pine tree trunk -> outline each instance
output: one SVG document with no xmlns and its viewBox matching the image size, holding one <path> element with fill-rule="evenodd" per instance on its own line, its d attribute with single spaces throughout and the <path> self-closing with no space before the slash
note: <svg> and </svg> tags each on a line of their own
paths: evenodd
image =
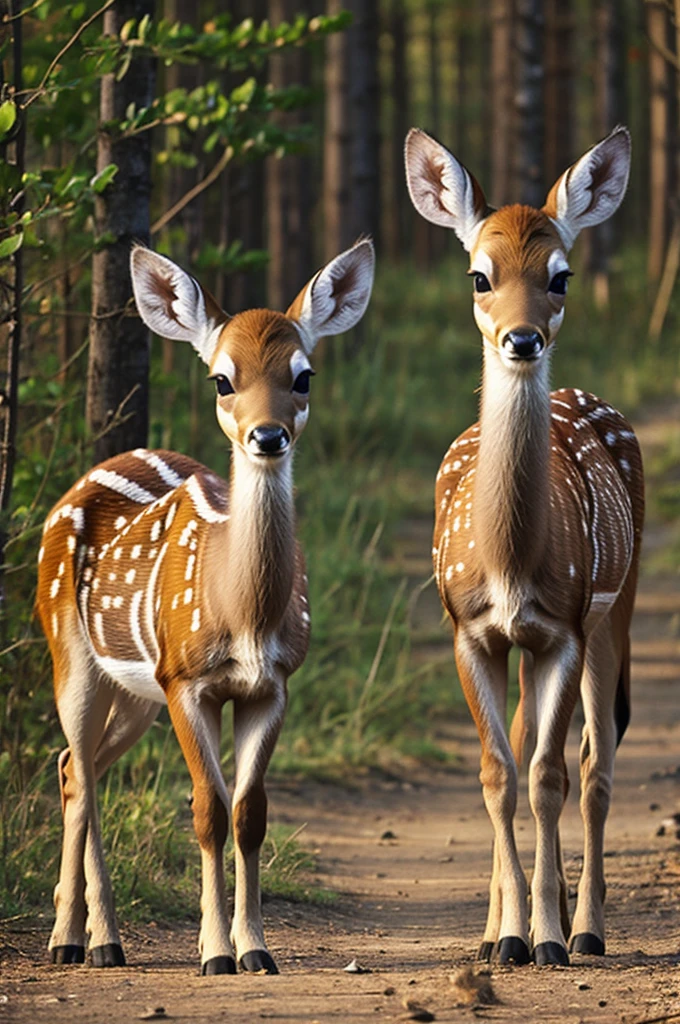
<svg viewBox="0 0 680 1024">
<path fill-rule="evenodd" d="M 621 14 L 617 0 L 597 0 L 594 8 L 596 57 L 595 62 L 595 138 L 603 138 L 619 123 L 624 120 L 621 58 L 621 37 L 622 33 Z M 587 263 L 592 283 L 594 299 L 599 309 L 607 308 L 609 304 L 609 263 L 614 241 L 614 222 L 609 220 L 591 230 L 587 235 L 588 253 Z"/>
<path fill-rule="evenodd" d="M 225 249 L 236 241 L 241 243 L 243 252 L 265 249 L 264 201 L 266 184 L 265 166 L 263 160 L 231 161 L 222 175 L 220 185 L 219 225 L 218 244 Z M 218 273 L 215 295 L 223 309 L 232 314 L 250 308 L 263 307 L 266 303 L 266 272 L 240 270 L 230 274 Z M 266 0 L 230 0 L 228 6 L 235 26 L 250 17 L 259 25 L 267 15 Z M 226 72 L 225 77 L 225 89 L 230 90 L 240 84 L 242 73 Z M 256 77 L 264 79 L 265 70 L 256 72 Z"/>
<path fill-rule="evenodd" d="M 650 140 L 649 154 L 650 164 L 650 196 L 647 275 L 651 283 L 660 278 L 667 237 L 669 184 L 668 133 L 669 129 L 668 120 L 669 73 L 666 61 L 653 44 L 667 45 L 668 15 L 666 4 L 661 0 L 657 2 L 649 1 L 645 6 L 647 17 L 647 31 L 652 44 L 649 49 Z"/>
<path fill-rule="evenodd" d="M 408 81 L 406 51 L 406 14 L 404 0 L 391 0 L 389 10 L 389 28 L 392 41 L 392 56 L 390 70 L 390 92 L 391 110 L 389 140 L 389 197 L 383 208 L 383 228 L 382 232 L 391 261 L 396 262 L 404 260 L 408 253 L 409 230 L 407 224 L 407 217 L 411 208 L 406 191 L 404 167 L 404 140 L 409 127 L 408 116 Z"/>
<path fill-rule="evenodd" d="M 542 0 L 517 0 L 516 9 L 517 22 L 516 31 L 517 78 L 514 95 L 515 103 L 515 196 L 520 202 L 540 207 L 545 197 L 545 189 L 543 179 L 543 7 Z"/>
<path fill-rule="evenodd" d="M 354 18 L 349 34 L 350 62 L 351 143 L 350 154 L 350 186 L 352 217 L 352 242 L 362 235 L 370 234 L 379 245 L 380 177 L 380 144 L 378 58 L 378 0 L 353 0 L 352 7 Z"/>
<path fill-rule="evenodd" d="M 146 443 L 148 427 L 149 332 L 140 319 L 128 315 L 132 294 L 129 266 L 130 247 L 134 241 L 149 241 L 151 177 L 150 173 L 151 141 L 149 131 L 130 139 L 119 139 L 114 130 L 103 127 L 107 122 L 121 118 L 132 101 L 139 107 L 149 106 L 153 98 L 155 74 L 153 62 L 145 57 L 132 62 L 126 75 L 118 82 L 113 74 L 102 77 L 101 84 L 97 166 L 99 171 L 112 162 L 119 167 L 115 180 L 95 202 L 96 235 L 110 234 L 113 240 L 93 256 L 92 311 L 88 373 L 86 416 L 88 429 L 94 440 L 94 460 L 99 461 L 120 452 Z M 154 14 L 154 0 L 118 0 L 117 4 L 105 13 L 104 34 L 118 35 L 127 20 Z"/>
<path fill-rule="evenodd" d="M 513 0 L 492 0 L 491 15 L 491 63 L 492 129 L 491 139 L 492 177 L 491 202 L 496 206 L 501 206 L 513 201 L 513 174 L 512 157 L 514 149 L 513 140 L 514 113 L 513 96 L 514 10 Z"/>
<path fill-rule="evenodd" d="M 324 207 L 324 250 L 326 259 L 330 259 L 349 246 L 352 241 L 352 227 L 350 185 L 350 145 L 349 60 L 348 32 L 339 32 L 330 35 L 326 41 L 325 66 L 325 119 L 323 185 Z M 336 15 L 348 6 L 342 0 L 328 0 L 327 14 Z"/>
<path fill-rule="evenodd" d="M 267 196 L 267 246 L 270 257 L 267 278 L 268 304 L 272 309 L 285 310 L 308 279 L 312 262 L 311 191 L 311 173 L 309 156 L 288 154 L 280 158 L 274 155 L 268 157 L 266 170 Z M 277 89 L 292 85 L 308 85 L 310 79 L 308 54 L 301 48 L 274 56 L 270 60 L 269 82 Z M 269 0 L 268 13 L 270 24 L 277 25 L 284 21 L 292 21 L 297 10 L 296 0 Z M 281 127 L 291 128 L 301 123 L 302 114 L 296 111 L 277 114 L 277 121 Z"/>
<path fill-rule="evenodd" d="M 548 190 L 575 158 L 575 87 L 574 38 L 575 18 L 572 0 L 546 0 L 545 50 L 545 85 L 544 92 L 545 114 L 545 183 Z"/>
<path fill-rule="evenodd" d="M 179 264 L 188 265 L 190 261 L 189 255 L 195 242 L 195 226 L 194 208 L 181 210 L 171 223 L 173 234 L 173 245 L 170 254 Z M 198 178 L 197 169 L 180 166 L 169 166 L 166 173 L 163 206 L 163 211 L 170 209 L 196 184 Z M 164 70 L 164 88 L 166 92 L 181 88 L 191 90 L 197 86 L 197 66 L 175 62 Z M 163 16 L 172 24 L 179 22 L 197 27 L 197 8 L 193 0 L 164 0 Z M 177 342 L 162 338 L 162 367 L 165 374 L 173 373 Z M 165 129 L 168 147 L 172 147 L 178 129 L 174 126 Z M 184 232 L 184 246 L 178 249 L 176 228 L 182 228 Z"/>
<path fill-rule="evenodd" d="M 5 550 L 8 539 L 7 518 L 11 505 L 14 474 L 19 407 L 19 365 L 22 345 L 23 323 L 23 290 L 24 282 L 23 249 L 19 248 L 10 258 L 12 268 L 0 299 L 10 307 L 1 311 L 6 324 L 6 370 L 0 385 L 0 640 L 5 643 L 4 629 L 6 621 L 4 611 L 6 602 L 5 585 Z M 21 96 L 23 85 L 23 27 L 21 18 L 15 18 L 12 25 L 12 38 L 11 42 L 13 87 L 16 95 Z M 22 118 L 14 143 L 9 148 L 14 151 L 9 159 L 21 177 L 25 170 L 26 123 Z M 14 212 L 21 218 L 26 200 L 20 193 L 14 203 Z M 20 4 L 9 6 L 9 13 L 16 15 L 20 9 Z M 0 84 L 4 86 L 2 63 L 0 59 Z M 8 159 L 6 144 L 2 151 L 2 159 Z"/>
</svg>

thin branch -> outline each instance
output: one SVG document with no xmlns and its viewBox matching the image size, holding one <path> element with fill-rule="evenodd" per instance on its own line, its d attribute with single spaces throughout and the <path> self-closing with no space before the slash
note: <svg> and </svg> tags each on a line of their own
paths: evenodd
<svg viewBox="0 0 680 1024">
<path fill-rule="evenodd" d="M 42 92 L 53 71 L 61 59 L 76 42 L 87 28 L 115 3 L 115 0 L 106 0 L 102 7 L 82 23 L 71 38 L 64 46 L 55 57 L 50 64 L 34 94 L 28 99 L 23 108 L 27 109 L 31 104 Z"/>
<path fill-rule="evenodd" d="M 35 2 L 29 7 L 13 15 L 7 14 L 2 18 L 2 23 L 7 24 L 12 22 L 31 13 L 41 5 L 45 0 L 35 0 Z"/>
<path fill-rule="evenodd" d="M 233 149 L 229 145 L 224 151 L 220 159 L 202 181 L 191 189 L 151 226 L 150 233 L 154 235 L 161 231 L 169 222 L 197 196 L 211 185 L 218 178 L 233 156 Z"/>
</svg>

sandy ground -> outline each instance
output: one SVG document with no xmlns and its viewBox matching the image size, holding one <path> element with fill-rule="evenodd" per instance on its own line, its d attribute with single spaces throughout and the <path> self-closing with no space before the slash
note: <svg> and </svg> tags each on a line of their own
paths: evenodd
<svg viewBox="0 0 680 1024">
<path fill-rule="evenodd" d="M 611 1024 L 680 1020 L 680 843 L 672 827 L 658 835 L 664 819 L 680 810 L 680 587 L 677 576 L 643 578 L 634 622 L 633 719 L 618 755 L 613 803 L 607 833 L 608 932 L 606 958 L 573 957 L 569 968 L 493 967 L 480 980 L 493 991 L 494 1003 L 479 1002 L 468 985 L 456 986 L 452 980 L 473 962 L 485 923 L 491 836 L 477 777 L 478 740 L 468 720 L 446 724 L 445 738 L 461 755 L 457 771 L 418 772 L 396 779 L 364 779 L 351 787 L 279 782 L 270 787 L 271 817 L 298 826 L 307 822 L 304 835 L 318 857 L 318 882 L 340 894 L 332 907 L 317 908 L 271 901 L 265 907 L 270 947 L 281 969 L 280 976 L 199 977 L 195 929 L 129 928 L 122 931 L 129 967 L 103 971 L 49 966 L 44 949 L 49 931 L 11 924 L 0 932 L 0 1019 L 21 1022 L 83 1022 L 170 1019 L 177 1021 L 281 1021 L 356 1024 L 371 1020 L 492 1020 L 525 1024 L 557 1022 Z M 578 721 L 574 723 L 567 750 L 573 789 L 563 815 L 562 833 L 569 884 L 577 884 L 582 840 L 577 788 Z M 524 784 L 516 823 L 520 850 L 527 872 L 532 868 L 533 827 Z M 678 425 L 677 409 L 661 430 L 658 422 L 639 425 L 647 456 Z M 651 523 L 648 543 L 652 548 L 665 542 L 662 526 Z M 348 973 L 343 969 L 354 959 L 366 973 Z"/>
</svg>

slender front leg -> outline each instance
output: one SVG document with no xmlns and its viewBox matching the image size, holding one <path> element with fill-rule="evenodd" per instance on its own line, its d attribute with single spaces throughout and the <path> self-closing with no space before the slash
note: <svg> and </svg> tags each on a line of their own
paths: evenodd
<svg viewBox="0 0 680 1024">
<path fill-rule="evenodd" d="M 620 641 L 608 617 L 588 639 L 581 690 L 585 719 L 580 755 L 581 795 L 581 810 L 584 826 L 584 856 L 570 946 L 574 952 L 603 955 L 605 951 L 605 926 L 604 911 L 605 889 L 604 866 L 604 832 L 610 802 L 617 737 L 614 711 L 617 685 L 622 674 L 629 671 L 629 648 L 627 632 Z"/>
<path fill-rule="evenodd" d="M 498 938 L 498 955 L 500 962 L 528 963 L 530 958 L 528 943 L 527 886 L 516 848 L 513 823 L 517 800 L 517 768 L 505 728 L 507 677 L 507 647 L 491 654 L 460 627 L 456 633 L 455 652 L 461 684 L 478 729 L 482 747 L 480 778 L 485 802 L 495 832 L 494 853 L 498 866 L 493 873 L 490 911 L 482 951 Z M 496 936 L 498 891 L 500 890 L 500 926 Z"/>
<path fill-rule="evenodd" d="M 568 782 L 564 753 L 567 732 L 577 698 L 583 659 L 582 643 L 576 638 L 569 635 L 551 650 L 536 656 L 537 745 L 529 767 L 529 799 L 536 823 L 536 854 L 532 890 L 532 934 L 536 964 L 569 964 L 561 904 L 563 884 L 558 830 L 559 820 L 568 789 Z"/>
<path fill-rule="evenodd" d="M 221 703 L 201 694 L 198 688 L 179 680 L 170 685 L 167 692 L 169 713 L 192 779 L 194 828 L 200 846 L 202 868 L 201 923 L 199 946 L 203 975 L 236 974 L 236 963 L 229 933 L 229 917 L 225 884 L 223 856 L 228 830 L 228 813 L 229 799 L 220 764 L 220 743 Z"/>
<path fill-rule="evenodd" d="M 255 702 L 235 701 L 234 706 L 234 747 L 236 776 L 233 803 L 234 851 L 235 861 L 235 898 L 232 937 L 239 959 L 239 965 L 243 970 L 273 974 L 279 971 L 266 947 L 261 910 L 259 865 L 260 849 L 266 833 L 267 801 L 264 784 L 264 776 L 283 722 L 286 701 L 285 684 L 281 683 L 280 687 L 271 697 Z"/>
</svg>

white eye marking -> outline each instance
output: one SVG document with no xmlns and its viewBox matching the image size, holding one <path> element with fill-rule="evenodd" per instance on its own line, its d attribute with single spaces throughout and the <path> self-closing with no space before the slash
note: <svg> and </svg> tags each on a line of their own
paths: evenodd
<svg viewBox="0 0 680 1024">
<path fill-rule="evenodd" d="M 232 359 L 226 352 L 221 350 L 216 353 L 210 368 L 211 375 L 216 375 L 220 374 L 226 376 L 233 385 L 233 379 L 235 375 L 235 365 Z"/>
<path fill-rule="evenodd" d="M 556 274 L 570 270 L 569 265 L 565 254 L 560 248 L 552 252 L 548 261 L 548 274 L 550 281 Z"/>
<path fill-rule="evenodd" d="M 290 360 L 290 367 L 293 383 L 301 372 L 307 371 L 312 369 L 306 354 L 300 349 L 296 349 L 293 353 Z"/>
<path fill-rule="evenodd" d="M 475 252 L 470 265 L 470 272 L 484 274 L 491 284 L 493 274 L 493 262 L 488 254 L 484 250 L 480 249 Z"/>
</svg>

